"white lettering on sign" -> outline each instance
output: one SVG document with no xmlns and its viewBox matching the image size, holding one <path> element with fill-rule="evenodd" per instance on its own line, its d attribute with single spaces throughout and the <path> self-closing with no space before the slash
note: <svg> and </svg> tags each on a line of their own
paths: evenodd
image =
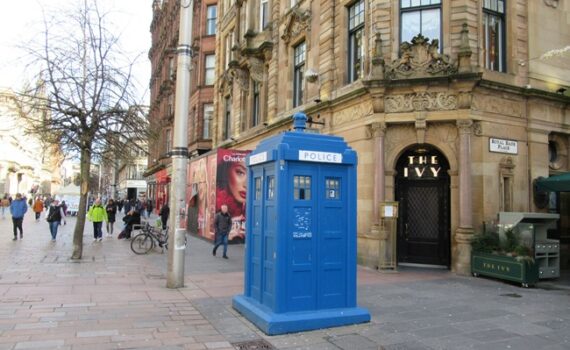
<svg viewBox="0 0 570 350">
<path fill-rule="evenodd" d="M 438 161 L 437 156 L 408 156 L 408 166 L 403 168 L 404 173 L 404 177 L 422 178 L 429 177 L 437 178 L 441 169 Z"/>
<path fill-rule="evenodd" d="M 338 153 L 334 153 L 324 152 L 313 151 L 299 150 L 299 160 L 304 161 L 318 162 L 329 163 L 342 163 L 342 154 Z"/>
<path fill-rule="evenodd" d="M 249 157 L 249 165 L 253 165 L 265 162 L 267 161 L 267 152 L 261 152 L 263 153 L 256 154 Z"/>
<path fill-rule="evenodd" d="M 518 154 L 518 143 L 519 142 L 510 140 L 502 139 L 490 138 L 489 141 L 489 148 L 490 152 L 502 153 L 511 154 Z"/>
</svg>

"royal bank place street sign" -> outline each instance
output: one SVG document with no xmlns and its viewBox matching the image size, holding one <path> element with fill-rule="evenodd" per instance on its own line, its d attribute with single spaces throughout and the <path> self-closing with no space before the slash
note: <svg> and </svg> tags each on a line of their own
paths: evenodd
<svg viewBox="0 0 570 350">
<path fill-rule="evenodd" d="M 512 140 L 493 138 L 489 138 L 489 150 L 490 152 L 510 154 L 518 154 L 518 142 Z"/>
</svg>

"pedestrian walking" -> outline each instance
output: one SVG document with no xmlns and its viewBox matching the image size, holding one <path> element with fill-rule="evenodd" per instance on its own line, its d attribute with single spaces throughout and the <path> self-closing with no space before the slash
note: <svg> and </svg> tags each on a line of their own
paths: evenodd
<svg viewBox="0 0 570 350">
<path fill-rule="evenodd" d="M 107 235 L 108 237 L 112 237 L 114 230 L 114 225 L 116 217 L 117 210 L 117 206 L 113 199 L 109 199 L 105 208 L 106 210 L 108 219 L 106 227 L 107 231 Z"/>
<path fill-rule="evenodd" d="M 101 201 L 98 197 L 94 202 L 94 203 L 90 208 L 87 215 L 88 220 L 93 221 L 94 235 L 94 241 L 102 241 L 102 225 L 104 221 L 107 222 L 108 220 L 107 213 L 105 209 L 101 203 Z"/>
<path fill-rule="evenodd" d="M 35 218 L 37 222 L 38 221 L 42 212 L 44 209 L 44 203 L 38 195 L 33 203 L 33 207 L 32 208 L 35 214 Z"/>
<path fill-rule="evenodd" d="M 2 219 L 5 219 L 5 211 L 8 210 L 9 210 L 10 202 L 8 194 L 6 192 L 3 197 L 0 203 L 1 210 L 2 214 Z"/>
<path fill-rule="evenodd" d="M 67 211 L 68 207 L 65 201 L 66 200 L 62 200 L 60 205 L 61 205 L 62 208 L 64 213 L 64 216 L 67 216 Z"/>
<path fill-rule="evenodd" d="M 152 212 L 154 208 L 153 209 L 153 204 L 151 199 L 148 199 L 146 202 L 147 219 L 148 218 L 150 218 Z"/>
<path fill-rule="evenodd" d="M 64 211 L 62 207 L 59 203 L 59 199 L 54 199 L 50 204 L 47 214 L 47 222 L 48 222 L 52 239 L 52 243 L 56 241 L 57 233 L 59 225 L 65 222 L 65 215 Z"/>
<path fill-rule="evenodd" d="M 119 212 L 121 212 L 123 208 L 123 200 L 119 199 L 117 202 L 118 213 Z"/>
<path fill-rule="evenodd" d="M 170 211 L 169 207 L 167 203 L 165 203 L 160 210 L 160 212 L 159 214 L 161 219 L 162 225 L 162 229 L 165 230 L 167 229 L 167 222 L 169 217 Z"/>
<path fill-rule="evenodd" d="M 28 207 L 25 200 L 19 192 L 11 203 L 10 208 L 10 212 L 12 216 L 14 237 L 13 240 L 17 240 L 17 229 L 20 233 L 20 239 L 23 240 L 23 230 L 22 225 L 24 216 L 27 211 Z"/>
<path fill-rule="evenodd" d="M 225 204 L 221 204 L 221 211 L 216 214 L 214 223 L 215 229 L 215 236 L 216 242 L 212 252 L 213 256 L 217 256 L 216 255 L 217 248 L 221 245 L 223 245 L 223 258 L 228 259 L 227 255 L 228 237 L 232 224 L 231 216 L 228 212 L 228 206 Z"/>
</svg>

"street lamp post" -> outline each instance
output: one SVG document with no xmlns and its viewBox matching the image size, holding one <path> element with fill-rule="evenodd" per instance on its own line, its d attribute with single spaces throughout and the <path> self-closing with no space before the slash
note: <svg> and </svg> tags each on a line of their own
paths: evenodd
<svg viewBox="0 0 570 350">
<path fill-rule="evenodd" d="M 169 231 L 171 245 L 168 250 L 167 283 L 167 288 L 178 288 L 184 286 L 184 262 L 186 246 L 186 230 L 183 225 L 186 215 L 185 195 L 186 189 L 188 154 L 187 131 L 190 89 L 190 83 L 192 65 L 191 58 L 192 54 L 191 43 L 192 34 L 193 0 L 181 0 L 180 9 L 179 43 L 177 50 L 177 67 L 173 140 L 173 148 L 171 152 L 172 166 L 172 175 L 170 204 L 171 208 L 169 222 L 171 223 Z"/>
</svg>

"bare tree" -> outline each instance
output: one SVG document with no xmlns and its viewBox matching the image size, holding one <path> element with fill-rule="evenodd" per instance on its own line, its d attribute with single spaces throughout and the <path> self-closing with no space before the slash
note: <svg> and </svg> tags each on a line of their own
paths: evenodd
<svg viewBox="0 0 570 350">
<path fill-rule="evenodd" d="M 152 138 L 145 112 L 137 98 L 135 81 L 132 75 L 133 64 L 139 57 L 129 58 L 121 49 L 118 36 L 109 29 L 108 15 L 99 8 L 96 0 L 87 0 L 68 12 L 60 11 L 51 19 L 44 18 L 44 30 L 39 41 L 25 47 L 35 69 L 40 71 L 37 85 L 22 89 L 21 101 L 27 108 L 45 110 L 41 117 L 26 113 L 31 124 L 30 132 L 37 133 L 46 143 L 59 145 L 65 154 L 80 158 L 80 204 L 74 233 L 72 259 L 81 259 L 83 250 L 83 238 L 91 162 L 97 158 L 100 162 L 111 149 L 119 158 L 122 151 L 130 152 L 130 148 L 139 145 L 141 140 Z M 125 147 L 125 141 L 130 147 Z"/>
</svg>

